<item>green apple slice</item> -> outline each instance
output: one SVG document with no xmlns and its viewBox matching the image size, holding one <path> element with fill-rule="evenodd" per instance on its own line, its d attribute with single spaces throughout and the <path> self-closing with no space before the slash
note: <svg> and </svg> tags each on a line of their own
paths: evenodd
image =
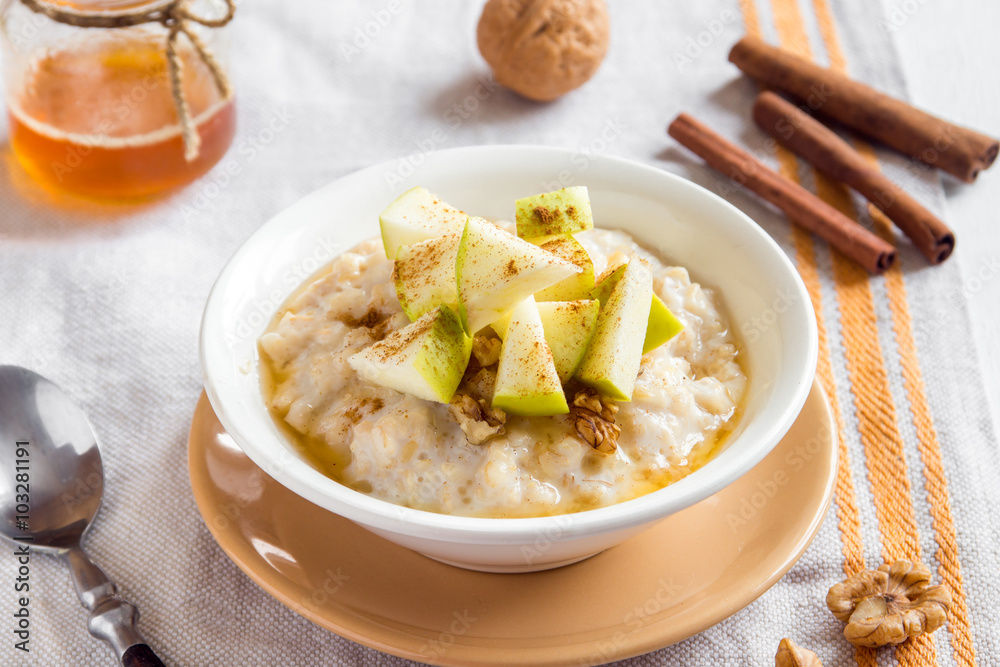
<svg viewBox="0 0 1000 667">
<path fill-rule="evenodd" d="M 596 281 L 596 285 L 589 296 L 600 301 L 602 307 L 606 304 L 612 291 L 624 274 L 628 262 L 606 269 Z"/>
<path fill-rule="evenodd" d="M 606 304 L 601 308 L 593 338 L 575 377 L 605 396 L 622 401 L 630 401 L 641 362 L 652 295 L 652 273 L 640 260 L 627 263 L 620 279 L 610 292 Z"/>
<path fill-rule="evenodd" d="M 682 330 L 684 326 L 669 309 L 659 296 L 654 291 L 651 301 L 643 350 L 643 354 L 650 352 L 670 340 Z M 597 285 L 591 293 L 591 297 L 600 301 L 602 305 L 606 303 L 612 290 L 624 273 L 627 264 L 622 264 L 605 271 L 598 281 Z"/>
<path fill-rule="evenodd" d="M 546 343 L 544 330 L 534 299 L 529 296 L 512 311 L 500 355 L 492 403 L 492 407 L 501 409 L 510 414 L 526 416 L 542 416 L 568 413 L 569 409 L 551 350 Z"/>
<path fill-rule="evenodd" d="M 441 306 L 350 357 L 347 362 L 364 380 L 427 400 L 448 403 L 457 389 L 467 367 L 471 353 L 472 339 L 465 333 L 458 315 L 447 306 Z"/>
<path fill-rule="evenodd" d="M 529 296 L 582 271 L 579 267 L 519 238 L 483 219 L 473 217 L 468 220 L 461 241 L 456 262 L 457 280 L 462 318 L 468 332 L 472 334 L 499 318 Z"/>
<path fill-rule="evenodd" d="M 649 314 L 643 349 L 643 355 L 659 347 L 670 340 L 680 332 L 684 327 L 683 323 L 673 314 L 659 296 L 654 291 Z"/>
<path fill-rule="evenodd" d="M 525 239 L 558 234 L 568 234 L 593 229 L 593 220 L 588 191 L 585 186 L 574 186 L 517 200 L 516 205 L 516 223 L 518 236 Z"/>
<path fill-rule="evenodd" d="M 506 333 L 512 316 L 513 311 L 511 311 L 506 313 L 490 324 L 490 326 L 500 339 L 502 340 L 506 337 Z"/>
<path fill-rule="evenodd" d="M 461 238 L 461 233 L 450 233 L 440 237 L 400 247 L 395 261 L 392 276 L 399 301 L 405 312 L 412 322 L 439 305 L 445 305 L 457 312 L 459 307 L 456 273 L 456 261 Z"/>
<path fill-rule="evenodd" d="M 539 291 L 534 294 L 536 302 L 553 301 L 571 301 L 589 298 L 591 292 L 595 286 L 595 275 L 593 263 L 586 249 L 572 236 L 567 234 L 550 238 L 538 246 L 543 249 L 581 268 L 582 272 Z"/>
<path fill-rule="evenodd" d="M 544 302 L 536 304 L 543 327 L 546 342 L 553 355 L 555 365 L 561 382 L 565 384 L 573 376 L 584 356 L 594 333 L 601 304 L 596 300 L 577 300 L 565 302 Z M 505 339 L 513 312 L 503 316 L 490 325 L 501 339 Z"/>
<path fill-rule="evenodd" d="M 422 187 L 416 187 L 403 194 L 382 211 L 379 217 L 382 240 L 386 255 L 390 259 L 396 259 L 398 248 L 450 233 L 461 233 L 468 216 L 442 201 Z"/>
<path fill-rule="evenodd" d="M 576 301 L 538 303 L 537 307 L 543 327 L 546 341 L 553 355 L 557 372 L 562 383 L 568 382 L 579 366 L 588 348 L 595 330 L 601 304 L 596 300 L 574 300 Z"/>
</svg>

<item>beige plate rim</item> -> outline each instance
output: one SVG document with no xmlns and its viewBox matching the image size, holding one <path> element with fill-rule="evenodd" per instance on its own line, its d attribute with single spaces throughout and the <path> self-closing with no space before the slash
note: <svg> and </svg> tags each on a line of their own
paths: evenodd
<svg viewBox="0 0 1000 667">
<path fill-rule="evenodd" d="M 817 381 L 793 427 L 772 452 L 748 474 L 717 494 L 658 523 L 648 531 L 587 561 L 552 571 L 528 574 L 492 574 L 463 570 L 433 561 L 390 543 L 292 493 L 255 467 L 223 430 L 203 393 L 194 414 L 189 439 L 189 474 L 198 510 L 217 543 L 236 565 L 271 596 L 314 623 L 350 640 L 399 657 L 445 665 L 544 665 L 595 664 L 647 653 L 683 640 L 731 616 L 763 594 L 794 565 L 819 531 L 832 499 L 837 465 L 835 425 L 825 394 Z M 315 558 L 319 552 L 353 567 L 352 599 L 317 594 Z M 434 610 L 457 608 L 462 604 L 475 605 L 476 625 L 465 635 L 442 634 L 448 620 Z M 411 579 L 398 580 L 398 569 L 417 579 L 435 580 L 440 591 L 405 596 Z M 549 635 L 533 635 L 543 618 L 564 628 Z M 702 533 L 679 549 L 673 539 L 677 531 Z M 690 574 L 681 595 L 674 595 L 674 577 Z M 518 593 L 533 597 L 531 606 L 519 606 Z M 612 574 L 616 585 L 596 588 Z M 285 560 L 269 561 L 266 555 L 281 552 Z"/>
</svg>

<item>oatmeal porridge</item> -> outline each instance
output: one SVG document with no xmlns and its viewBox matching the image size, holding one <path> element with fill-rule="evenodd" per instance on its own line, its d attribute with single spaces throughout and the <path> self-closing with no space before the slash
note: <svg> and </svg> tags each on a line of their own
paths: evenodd
<svg viewBox="0 0 1000 667">
<path fill-rule="evenodd" d="M 606 401 L 578 392 L 572 380 L 565 386 L 571 412 L 549 416 L 520 416 L 489 410 L 499 339 L 477 336 L 472 357 L 452 404 L 430 401 L 361 379 L 348 359 L 412 323 L 401 307 L 393 279 L 393 265 L 378 239 L 367 240 L 334 260 L 284 304 L 260 342 L 264 396 L 272 415 L 296 446 L 324 473 L 352 489 L 402 506 L 455 515 L 505 518 L 560 514 L 607 506 L 649 493 L 688 475 L 709 460 L 735 426 L 748 381 L 740 363 L 738 345 L 715 294 L 691 281 L 686 268 L 667 266 L 623 232 L 596 228 L 574 234 L 577 241 L 587 250 L 597 275 L 626 261 L 641 261 L 652 273 L 653 291 L 684 326 L 671 340 L 643 355 L 630 401 Z M 610 447 L 601 447 L 602 410 L 609 407 L 614 437 Z"/>
</svg>

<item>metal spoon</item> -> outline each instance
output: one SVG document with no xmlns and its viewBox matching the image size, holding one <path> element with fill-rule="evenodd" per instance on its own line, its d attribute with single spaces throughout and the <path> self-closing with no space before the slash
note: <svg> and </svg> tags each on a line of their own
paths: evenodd
<svg viewBox="0 0 1000 667">
<path fill-rule="evenodd" d="M 90 614 L 87 627 L 92 635 L 108 643 L 124 667 L 164 667 L 137 630 L 138 611 L 135 606 L 117 596 L 115 586 L 100 568 L 93 563 L 82 549 L 81 542 L 99 509 L 103 492 L 103 470 L 96 435 L 82 410 L 57 386 L 38 374 L 16 366 L 0 366 L 0 534 L 17 545 L 15 553 L 42 552 L 59 556 L 69 565 L 78 597 Z"/>
</svg>

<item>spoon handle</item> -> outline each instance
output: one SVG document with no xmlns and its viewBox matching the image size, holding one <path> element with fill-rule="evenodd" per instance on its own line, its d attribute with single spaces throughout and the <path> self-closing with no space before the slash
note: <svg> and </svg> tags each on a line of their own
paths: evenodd
<svg viewBox="0 0 1000 667">
<path fill-rule="evenodd" d="M 137 607 L 117 596 L 115 585 L 99 567 L 93 563 L 80 546 L 73 546 L 63 554 L 70 568 L 78 597 L 85 608 L 89 609 L 88 629 L 93 636 L 110 644 L 124 667 L 164 667 L 137 630 L 136 625 L 139 616 Z"/>
<path fill-rule="evenodd" d="M 125 667 L 164 667 L 163 663 L 157 657 L 149 646 L 145 644 L 137 644 L 128 648 L 122 658 L 122 665 Z"/>
</svg>

